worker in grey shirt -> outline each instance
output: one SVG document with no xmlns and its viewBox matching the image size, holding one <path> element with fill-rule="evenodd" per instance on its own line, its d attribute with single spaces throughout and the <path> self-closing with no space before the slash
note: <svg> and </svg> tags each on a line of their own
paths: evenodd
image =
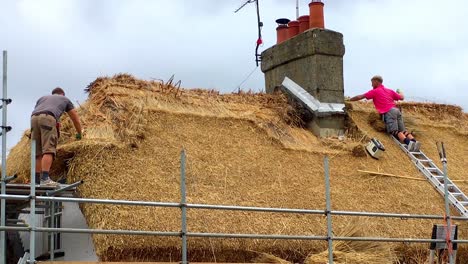
<svg viewBox="0 0 468 264">
<path fill-rule="evenodd" d="M 61 88 L 57 87 L 52 91 L 52 95 L 42 96 L 37 102 L 31 117 L 31 131 L 32 139 L 36 141 L 36 167 L 35 172 L 36 184 L 40 181 L 40 185 L 57 186 L 58 184 L 50 179 L 49 174 L 51 166 L 56 154 L 56 150 L 58 139 L 58 132 L 57 123 L 59 122 L 61 115 L 65 112 L 69 115 L 77 132 L 76 137 L 77 139 L 81 139 L 82 128 L 79 117 L 72 102 L 65 96 L 65 92 Z"/>
</svg>

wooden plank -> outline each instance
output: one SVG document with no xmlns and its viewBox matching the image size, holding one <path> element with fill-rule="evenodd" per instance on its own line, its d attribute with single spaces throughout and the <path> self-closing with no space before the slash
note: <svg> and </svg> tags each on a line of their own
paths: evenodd
<svg viewBox="0 0 468 264">
<path fill-rule="evenodd" d="M 411 177 L 395 175 L 394 174 L 384 173 L 361 170 L 356 170 L 359 172 L 372 175 L 379 176 L 395 178 L 405 179 L 410 180 L 423 181 L 427 181 L 426 179 L 420 178 Z"/>
<path fill-rule="evenodd" d="M 6 194 L 15 195 L 29 195 L 30 193 L 30 184 L 7 184 L 6 187 Z M 37 185 L 36 188 L 36 195 L 45 195 L 48 191 L 52 191 L 57 190 L 55 187 L 47 186 L 41 186 Z M 75 188 L 68 190 L 64 191 L 59 194 L 55 196 L 61 197 L 65 196 L 70 197 L 75 193 L 76 189 L 77 188 Z M 64 187 L 68 185 L 63 185 L 63 187 Z"/>
<path fill-rule="evenodd" d="M 30 184 L 15 184 L 9 183 L 5 185 L 8 189 L 10 187 L 20 189 L 30 189 Z M 36 189 L 49 190 L 53 190 L 56 188 L 49 186 L 44 186 L 36 185 Z"/>
<path fill-rule="evenodd" d="M 398 178 L 411 180 L 422 181 L 426 181 L 426 179 L 411 177 L 396 175 L 387 173 L 383 173 L 370 171 L 360 170 L 356 170 L 359 172 L 368 174 L 376 176 L 390 177 L 394 178 Z M 468 180 L 450 180 L 453 182 L 468 182 Z"/>
<path fill-rule="evenodd" d="M 464 183 L 468 182 L 468 180 L 450 180 L 455 183 L 456 182 L 464 182 Z"/>
</svg>

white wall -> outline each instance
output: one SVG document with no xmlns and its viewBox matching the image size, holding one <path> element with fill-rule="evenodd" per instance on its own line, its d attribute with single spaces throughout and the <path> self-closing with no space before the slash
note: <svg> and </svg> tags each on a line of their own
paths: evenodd
<svg viewBox="0 0 468 264">
<path fill-rule="evenodd" d="M 62 233 L 62 244 L 61 248 L 65 253 L 65 257 L 56 259 L 54 260 L 71 261 L 98 261 L 91 235 L 87 234 Z M 62 215 L 62 228 L 80 228 L 78 229 L 88 228 L 86 221 L 77 203 L 63 203 L 64 209 Z M 47 243 L 47 233 L 36 233 L 36 257 L 46 253 L 48 248 Z M 29 249 L 29 232 L 21 232 L 20 236 L 23 242 L 24 249 Z M 36 226 L 44 226 L 44 215 L 36 215 Z M 30 215 L 20 215 L 20 219 L 24 219 L 30 225 Z"/>
</svg>

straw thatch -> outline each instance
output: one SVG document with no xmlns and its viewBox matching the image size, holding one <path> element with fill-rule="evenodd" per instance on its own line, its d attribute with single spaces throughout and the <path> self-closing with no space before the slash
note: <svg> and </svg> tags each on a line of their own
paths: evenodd
<svg viewBox="0 0 468 264">
<path fill-rule="evenodd" d="M 82 197 L 176 202 L 180 200 L 179 187 L 179 153 L 184 148 L 187 152 L 187 180 L 188 202 L 196 203 L 323 209 L 325 205 L 323 159 L 326 154 L 330 157 L 333 209 L 344 210 L 436 214 L 443 214 L 443 200 L 428 183 L 388 178 L 371 178 L 358 174 L 357 169 L 418 177 L 419 173 L 410 162 L 385 134 L 374 130 L 368 123 L 369 113 L 374 111 L 371 104 L 355 103 L 349 111 L 349 128 L 345 139 L 319 139 L 298 125 L 297 116 L 282 95 L 242 93 L 221 95 L 214 91 L 180 89 L 176 82 L 142 81 L 122 73 L 112 78 L 99 78 L 88 87 L 89 99 L 79 110 L 85 129 L 85 138 L 75 142 L 71 122 L 64 117 L 62 138 L 52 174 L 54 178 L 66 176 L 69 182 L 83 179 L 86 183 L 78 189 Z M 259 213 L 188 210 L 188 227 L 190 232 L 202 232 L 319 235 L 325 234 L 325 222 L 323 216 L 309 216 Z M 243 240 L 227 239 L 189 239 L 190 261 L 245 262 L 255 258 L 254 252 L 264 252 L 292 262 L 303 261 L 309 254 L 323 251 L 324 242 Z M 467 149 L 458 147 L 467 143 L 466 130 L 466 117 L 455 108 L 444 105 L 442 114 L 432 116 L 437 110 L 431 105 L 403 104 L 403 115 L 411 116 L 424 132 L 420 139 L 429 156 L 436 160 L 434 140 L 446 141 L 451 169 L 453 179 L 465 179 L 467 161 L 460 156 Z M 82 209 L 90 228 L 180 231 L 180 213 L 177 209 L 98 205 L 83 205 Z M 129 261 L 133 260 L 180 261 L 180 242 L 178 238 L 142 237 L 93 235 L 96 251 L 102 261 Z M 429 237 L 433 221 L 425 221 L 390 219 L 369 219 L 366 223 L 368 235 L 402 237 Z M 28 181 L 29 138 L 23 137 L 18 145 L 11 150 L 8 162 L 9 174 L 16 172 L 20 176 L 19 181 Z M 355 157 L 352 150 L 365 143 L 368 137 L 378 137 L 386 146 L 386 153 L 379 161 L 366 156 Z M 345 217 L 335 217 L 334 228 L 343 229 L 350 220 Z"/>
<path fill-rule="evenodd" d="M 16 174 L 20 176 L 20 181 L 25 183 L 29 183 L 30 179 L 30 165 L 31 167 L 30 153 L 31 152 L 27 150 L 30 148 L 30 131 L 26 131 L 22 136 L 18 144 L 9 152 L 7 165 L 8 163 L 8 175 L 12 175 Z"/>
<path fill-rule="evenodd" d="M 382 118 L 378 112 L 371 112 L 369 115 L 368 121 L 369 123 L 376 131 L 381 132 L 386 132 L 386 127 L 384 122 L 383 122 Z"/>
<path fill-rule="evenodd" d="M 389 244 L 360 241 L 338 241 L 333 243 L 333 253 L 334 263 L 359 264 L 391 264 L 396 263 L 398 259 L 394 251 L 394 246 Z M 368 236 L 367 228 L 366 224 L 367 220 L 361 218 L 359 221 L 355 220 L 351 221 L 341 230 L 337 231 L 337 236 L 342 237 L 364 237 Z M 307 257 L 304 263 L 307 264 L 320 264 L 328 262 L 328 249 L 318 254 L 313 254 Z"/>
<path fill-rule="evenodd" d="M 359 145 L 355 146 L 352 150 L 352 152 L 353 156 L 358 157 L 364 157 L 368 154 L 367 153 L 364 146 L 362 145 Z"/>
<path fill-rule="evenodd" d="M 290 264 L 292 263 L 288 261 L 278 257 L 271 254 L 270 254 L 259 252 L 257 257 L 251 262 L 256 263 L 269 263 L 286 264 Z"/>
</svg>

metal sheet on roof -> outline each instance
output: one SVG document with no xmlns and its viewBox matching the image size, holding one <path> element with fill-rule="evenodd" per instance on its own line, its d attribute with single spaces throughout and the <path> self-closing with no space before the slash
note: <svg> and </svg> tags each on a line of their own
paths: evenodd
<svg viewBox="0 0 468 264">
<path fill-rule="evenodd" d="M 345 105 L 337 103 L 322 103 L 318 100 L 296 83 L 287 77 L 286 76 L 282 84 L 283 88 L 291 95 L 301 102 L 306 108 L 312 112 L 316 113 L 325 114 L 339 114 L 344 112 Z"/>
</svg>

